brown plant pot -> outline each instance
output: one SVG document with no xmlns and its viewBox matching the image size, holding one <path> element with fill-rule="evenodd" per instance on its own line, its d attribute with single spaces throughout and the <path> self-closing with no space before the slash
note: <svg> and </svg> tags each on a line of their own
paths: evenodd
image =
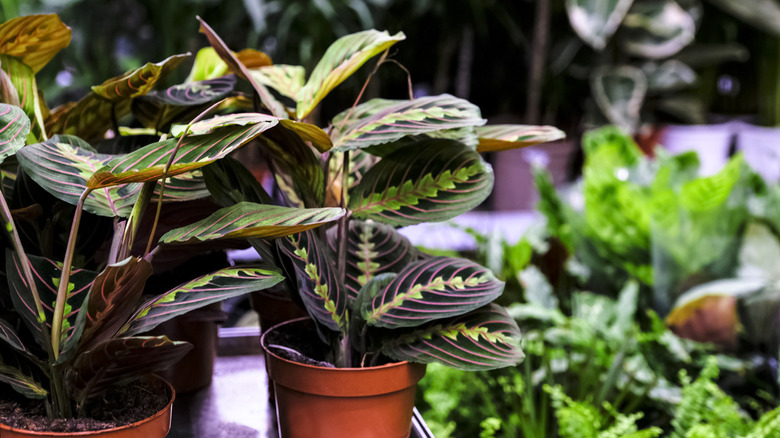
<svg viewBox="0 0 780 438">
<path fill-rule="evenodd" d="M 371 437 L 392 438 L 405 438 L 410 436 L 412 415 L 417 384 L 425 373 L 425 365 L 402 362 L 367 368 L 328 368 L 299 363 L 280 357 L 268 348 L 267 343 L 275 331 L 293 329 L 311 324 L 310 318 L 300 318 L 273 326 L 260 338 L 265 353 L 267 370 L 276 393 L 276 410 L 280 435 L 283 438 Z M 312 340 L 318 336 L 312 333 Z"/>
<path fill-rule="evenodd" d="M 72 437 L 105 438 L 163 438 L 167 436 L 170 430 L 172 417 L 172 405 L 175 399 L 175 390 L 170 383 L 161 378 L 156 378 L 164 382 L 170 397 L 168 404 L 161 410 L 146 419 L 130 424 L 114 428 L 101 430 L 80 432 L 56 432 L 34 431 L 14 428 L 0 423 L 0 437 L 5 438 L 55 438 Z"/>
<path fill-rule="evenodd" d="M 302 309 L 288 297 L 284 290 L 280 288 L 273 288 L 256 292 L 250 293 L 250 302 L 253 309 L 259 316 L 259 320 L 261 333 L 278 324 L 286 321 L 307 316 L 306 312 Z"/>
</svg>

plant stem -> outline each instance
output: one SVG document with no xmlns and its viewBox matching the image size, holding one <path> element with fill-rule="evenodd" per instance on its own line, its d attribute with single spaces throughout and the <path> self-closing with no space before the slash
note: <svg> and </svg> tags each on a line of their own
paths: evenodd
<svg viewBox="0 0 780 438">
<path fill-rule="evenodd" d="M 62 374 L 58 368 L 52 365 L 50 379 L 51 379 L 53 396 L 52 396 L 54 404 L 55 416 L 62 418 L 68 418 L 72 417 L 72 409 L 69 398 L 66 391 Z"/>
<path fill-rule="evenodd" d="M 143 183 L 142 187 L 128 219 L 116 254 L 116 258 L 115 262 L 121 261 L 130 256 L 137 232 L 143 216 L 150 201 L 151 201 L 157 181 L 152 181 Z"/>
<path fill-rule="evenodd" d="M 81 196 L 77 204 L 63 261 L 60 281 L 58 288 L 52 323 L 51 340 L 52 350 L 55 360 L 59 357 L 59 353 L 62 324 L 64 317 L 65 305 L 68 293 L 68 288 L 72 265 L 73 256 L 75 251 L 76 240 L 84 203 L 84 202 L 93 189 L 87 188 Z"/>
</svg>

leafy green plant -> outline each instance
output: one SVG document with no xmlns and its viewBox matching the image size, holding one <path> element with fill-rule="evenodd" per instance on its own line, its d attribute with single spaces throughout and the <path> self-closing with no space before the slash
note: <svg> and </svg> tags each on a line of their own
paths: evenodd
<svg viewBox="0 0 780 438">
<path fill-rule="evenodd" d="M 17 183 L 0 197 L 0 216 L 7 234 L 4 273 L 8 281 L 1 300 L 6 303 L 0 316 L 0 382 L 28 397 L 42 400 L 50 417 L 68 417 L 87 413 L 90 404 L 118 385 L 128 383 L 171 365 L 191 349 L 190 344 L 170 341 L 166 336 L 140 336 L 145 332 L 175 316 L 224 299 L 273 286 L 284 279 L 281 271 L 270 266 L 233 266 L 193 279 L 159 295 L 143 296 L 148 277 L 158 268 L 157 257 L 178 245 L 199 243 L 187 251 L 198 252 L 221 241 L 272 238 L 312 229 L 345 215 L 342 208 L 292 208 L 246 202 L 218 210 L 194 213 L 188 212 L 163 229 L 161 208 L 181 215 L 187 202 L 209 196 L 200 170 L 269 131 L 282 128 L 279 119 L 262 113 L 246 112 L 204 118 L 216 110 L 228 110 L 242 97 L 233 93 L 232 78 L 192 81 L 163 90 L 154 90 L 160 79 L 186 56 L 180 55 L 145 66 L 104 82 L 81 100 L 49 111 L 36 92 L 34 73 L 69 41 L 69 29 L 54 15 L 20 17 L 0 25 L 3 91 L 0 108 L 0 136 L 4 165 L 16 159 L 20 166 L 5 166 L 6 176 Z M 21 238 L 27 222 L 43 222 L 44 211 L 58 216 L 52 203 L 74 204 L 63 254 L 45 250 L 44 239 Z M 97 255 L 79 253 L 82 219 L 94 220 L 108 219 L 113 231 Z M 146 114 L 152 137 L 127 135 L 117 122 L 134 115 L 142 121 Z M 88 139 L 101 148 L 107 132 L 115 137 L 114 146 L 128 148 L 131 152 L 111 154 L 98 152 Z M 24 201 L 38 183 L 50 196 L 40 195 Z M 21 208 L 11 210 L 9 202 L 21 200 Z M 90 258 L 95 272 L 80 265 Z M 142 95 L 149 106 L 139 107 Z M 46 226 L 57 226 L 54 218 Z"/>
</svg>

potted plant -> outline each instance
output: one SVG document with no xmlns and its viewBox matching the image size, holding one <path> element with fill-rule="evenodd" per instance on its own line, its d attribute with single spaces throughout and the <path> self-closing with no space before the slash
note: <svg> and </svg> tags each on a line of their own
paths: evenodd
<svg viewBox="0 0 780 438">
<path fill-rule="evenodd" d="M 487 269 L 465 259 L 426 256 L 418 252 L 395 228 L 430 221 L 445 221 L 478 206 L 491 192 L 494 174 L 479 153 L 525 146 L 564 137 L 556 128 L 518 125 L 485 126 L 476 105 L 449 95 L 392 100 L 373 99 L 342 111 L 321 129 L 298 130 L 295 136 L 270 131 L 259 137 L 286 204 L 310 207 L 337 206 L 346 208 L 346 214 L 329 226 L 254 245 L 263 258 L 274 262 L 287 273 L 293 300 L 303 306 L 310 317 L 282 323 L 265 332 L 262 339 L 269 375 L 274 384 L 281 436 L 323 436 L 334 433 L 347 436 L 408 436 L 416 383 L 423 376 L 425 363 L 436 361 L 464 369 L 485 369 L 513 365 L 522 359 L 519 330 L 513 319 L 492 301 L 501 294 L 504 285 Z M 378 66 L 386 60 L 388 48 L 405 37 L 372 30 L 344 36 L 332 44 L 306 80 L 303 67 L 274 65 L 252 69 L 243 64 L 203 20 L 201 29 L 232 72 L 250 81 L 266 107 L 280 118 L 281 125 L 294 126 L 309 118 L 324 96 L 372 57 L 382 54 Z M 229 169 L 227 160 L 204 170 L 210 191 L 222 205 L 263 198 L 257 181 Z M 385 410 L 372 403 L 373 397 Z"/>
<path fill-rule="evenodd" d="M 197 80 L 169 88 L 161 93 L 180 103 L 178 107 L 163 99 L 139 102 L 184 56 L 174 56 L 160 63 L 152 63 L 102 83 L 80 101 L 50 110 L 35 91 L 35 72 L 69 42 L 70 31 L 54 14 L 16 18 L 0 25 L 1 92 L 0 129 L 4 175 L 14 181 L 13 187 L 3 186 L 0 216 L 7 234 L 4 275 L 7 279 L 0 319 L 0 378 L 4 403 L 21 393 L 20 403 L 40 416 L 16 422 L 5 411 L 0 422 L 0 435 L 5 436 L 64 436 L 54 430 L 95 430 L 94 435 L 160 437 L 167 435 L 174 395 L 171 386 L 160 380 L 146 380 L 150 375 L 173 364 L 192 348 L 188 343 L 170 341 L 166 336 L 140 336 L 145 332 L 175 316 L 235 296 L 271 287 L 284 279 L 279 270 L 268 266 L 230 266 L 191 280 L 162 293 L 144 296 L 147 280 L 156 269 L 171 262 L 177 245 L 192 245 L 185 252 L 197 253 L 211 243 L 234 240 L 272 238 L 313 228 L 343 216 L 342 208 L 292 208 L 243 202 L 224 209 L 196 209 L 184 215 L 182 200 L 208 196 L 200 169 L 257 138 L 263 132 L 279 127 L 279 118 L 248 112 L 204 118 L 216 110 L 234 106 L 241 96 L 223 99 L 225 93 L 216 93 L 220 83 Z M 107 244 L 85 251 L 83 234 L 96 234 L 100 227 L 87 227 L 81 222 L 98 223 L 101 217 L 108 219 L 112 232 Z M 154 141 L 119 128 L 116 122 L 131 113 L 153 125 Z M 127 153 L 99 154 L 86 138 L 101 146 L 106 132 L 118 139 L 113 145 L 141 144 Z M 153 409 L 117 424 L 83 419 L 90 414 L 112 418 L 133 407 L 150 405 Z M 181 213 L 162 236 L 159 229 L 161 208 Z M 63 248 L 57 246 L 58 233 L 49 233 L 71 212 Z M 31 237 L 26 232 L 41 225 L 37 221 L 46 225 Z M 114 411 L 106 410 L 105 402 L 113 400 Z M 143 224 L 142 218 L 151 216 L 150 227 Z M 40 433 L 29 427 L 50 429 Z M 154 403 L 143 398 L 154 394 Z M 22 203 L 12 211 L 11 203 Z"/>
</svg>

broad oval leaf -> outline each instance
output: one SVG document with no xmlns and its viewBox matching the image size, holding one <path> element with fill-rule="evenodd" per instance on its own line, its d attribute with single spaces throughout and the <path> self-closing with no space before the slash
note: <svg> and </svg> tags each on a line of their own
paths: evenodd
<svg viewBox="0 0 780 438">
<path fill-rule="evenodd" d="M 374 220 L 396 226 L 403 226 L 426 222 L 448 220 L 477 206 L 488 196 L 492 188 L 494 179 L 492 169 L 477 152 L 457 141 L 441 139 L 431 139 L 420 141 L 388 155 L 366 172 L 360 183 L 349 191 L 349 207 L 355 217 Z"/>
<path fill-rule="evenodd" d="M 554 127 L 550 126 L 518 125 L 488 125 L 476 128 L 476 133 L 479 139 L 477 151 L 481 153 L 501 151 L 526 147 L 542 143 L 554 141 L 565 138 L 566 134 L 562 131 Z"/>
<path fill-rule="evenodd" d="M 328 134 L 316 125 L 285 119 L 280 120 L 280 124 L 289 130 L 295 132 L 302 140 L 310 142 L 319 152 L 323 153 L 329 151 L 333 146 L 332 140 Z"/>
<path fill-rule="evenodd" d="M 644 101 L 647 89 L 647 80 L 642 71 L 634 66 L 623 65 L 616 67 L 610 67 L 606 66 L 596 69 L 590 79 L 590 86 L 595 102 L 601 111 L 611 123 L 620 127 L 630 132 L 634 132 L 639 123 L 640 111 Z"/>
<path fill-rule="evenodd" d="M 408 239 L 399 233 L 391 226 L 371 221 L 351 220 L 347 235 L 347 249 L 346 260 L 347 266 L 345 287 L 351 299 L 355 299 L 363 286 L 370 280 L 379 274 L 398 272 L 417 257 L 417 251 Z M 332 227 L 328 232 L 328 241 L 332 252 L 336 254 L 339 240 L 338 227 Z"/>
<path fill-rule="evenodd" d="M 146 94 L 152 90 L 159 80 L 163 79 L 167 74 L 181 63 L 189 54 L 182 55 L 174 55 L 158 63 L 148 63 L 143 66 L 119 76 L 106 80 L 100 85 L 92 87 L 92 91 L 102 98 L 107 99 L 114 102 L 129 99 Z"/>
<path fill-rule="evenodd" d="M 277 64 L 249 70 L 249 72 L 257 82 L 272 88 L 281 94 L 291 99 L 295 100 L 300 90 L 304 86 L 305 80 L 305 70 L 303 66 L 285 65 Z"/>
<path fill-rule="evenodd" d="M 42 69 L 59 51 L 69 45 L 71 38 L 71 29 L 63 23 L 56 14 L 44 14 L 40 15 L 31 15 L 14 18 L 0 24 L 0 53 L 18 57 L 36 73 Z"/>
<path fill-rule="evenodd" d="M 30 132 L 30 121 L 22 109 L 16 106 L 5 104 L 0 104 L 0 163 L 8 157 L 14 154 L 23 147 Z"/>
<path fill-rule="evenodd" d="M 160 242 L 164 244 L 201 242 L 235 238 L 239 239 L 260 238 L 271 239 L 308 230 L 336 220 L 344 215 L 345 211 L 340 208 L 317 208 L 307 209 L 293 208 L 246 202 L 242 202 L 230 207 L 222 208 L 207 218 L 187 226 L 172 230 L 161 237 Z"/>
<path fill-rule="evenodd" d="M 407 265 L 380 294 L 364 304 L 360 310 L 362 316 L 368 325 L 387 328 L 410 327 L 418 326 L 433 320 L 460 315 L 490 303 L 502 293 L 504 284 L 495 277 L 490 270 L 466 259 L 447 257 L 433 257 Z"/>
<path fill-rule="evenodd" d="M 381 352 L 394 359 L 420 363 L 428 363 L 437 362 L 454 368 L 473 371 L 494 369 L 515 365 L 524 359 L 524 354 L 521 349 L 521 332 L 513 318 L 500 306 L 491 304 L 458 317 L 430 324 L 408 333 L 384 340 Z"/>
<path fill-rule="evenodd" d="M 680 6 L 677 2 L 669 0 L 653 0 L 655 1 L 636 3 L 624 19 L 623 26 L 626 31 L 621 37 L 620 42 L 624 50 L 631 55 L 654 59 L 666 58 L 677 53 L 694 40 L 696 25 L 694 18 Z"/>
<path fill-rule="evenodd" d="M 50 334 L 59 281 L 61 275 L 61 263 L 35 256 L 29 256 L 30 267 L 32 271 L 40 298 L 44 314 L 37 315 L 34 299 L 24 278 L 18 257 L 14 252 L 6 250 L 6 268 L 12 301 L 17 312 L 33 335 L 37 343 L 44 349 L 49 348 L 47 344 L 48 335 L 43 333 L 43 323 Z M 97 273 L 75 268 L 71 274 L 65 308 L 67 312 L 64 316 L 61 330 L 60 351 L 60 358 L 67 358 L 75 352 L 85 324 L 86 314 L 84 306 L 89 289 Z"/>
<path fill-rule="evenodd" d="M 372 57 L 384 51 L 399 41 L 404 40 L 405 36 L 402 32 L 392 35 L 385 31 L 368 30 L 344 36 L 335 41 L 326 51 L 321 60 L 317 63 L 304 87 L 298 92 L 296 116 L 298 120 L 305 118 L 329 92 L 346 79 Z"/>
<path fill-rule="evenodd" d="M 194 82 L 190 82 L 170 87 L 164 90 L 153 91 L 142 97 L 146 100 L 152 100 L 166 105 L 185 106 L 190 106 L 199 105 L 211 102 L 224 97 L 233 90 L 237 79 L 233 75 L 229 75 L 213 79 Z"/>
<path fill-rule="evenodd" d="M 303 140 L 299 135 L 280 124 L 267 132 L 259 138 L 262 142 L 276 169 L 274 176 L 279 187 L 289 205 L 294 206 L 319 207 L 323 205 L 324 197 L 324 174 L 320 159 Z"/>
<path fill-rule="evenodd" d="M 282 274 L 276 269 L 265 266 L 241 266 L 225 268 L 198 278 L 183 284 L 150 300 L 144 304 L 121 330 L 122 336 L 130 336 L 149 331 L 161 323 L 188 312 L 226 299 L 269 288 L 284 280 Z"/>
<path fill-rule="evenodd" d="M 348 301 L 347 295 L 341 288 L 337 281 L 331 257 L 326 253 L 327 249 L 324 242 L 320 242 L 312 231 L 307 231 L 299 234 L 287 236 L 279 240 L 281 252 L 292 261 L 298 282 L 299 288 L 299 294 L 309 315 L 320 324 L 334 331 L 346 330 L 348 322 L 346 316 Z"/>
<path fill-rule="evenodd" d="M 176 363 L 193 348 L 191 344 L 184 342 L 174 342 L 163 336 L 157 337 L 128 337 L 111 339 L 80 355 L 74 363 L 67 371 L 65 376 L 66 384 L 73 395 L 79 400 L 88 400 L 102 394 L 111 387 L 128 383 L 165 369 Z"/>
<path fill-rule="evenodd" d="M 334 129 L 332 133 L 335 151 L 351 150 L 381 144 L 389 143 L 411 135 L 427 134 L 432 132 L 458 128 L 479 126 L 487 122 L 481 117 L 479 108 L 468 101 L 446 94 L 436 96 L 428 96 L 411 100 L 396 100 L 374 99 L 337 115 L 333 120 Z"/>
<path fill-rule="evenodd" d="M 217 116 L 187 125 L 177 125 L 172 128 L 171 133 L 173 137 L 180 137 L 184 134 L 191 135 L 202 135 L 211 133 L 220 128 L 231 126 L 249 126 L 266 123 L 271 124 L 268 128 L 275 125 L 280 119 L 260 113 L 240 113 L 221 116 Z"/>
<path fill-rule="evenodd" d="M 634 0 L 566 0 L 565 4 L 571 26 L 583 41 L 595 49 L 600 50 L 605 48 L 609 40 L 618 28 Z"/>
<path fill-rule="evenodd" d="M 228 65 L 222 60 L 213 47 L 204 47 L 197 52 L 192 68 L 188 77 L 185 82 L 195 82 L 215 79 L 223 76 L 229 73 Z"/>
<path fill-rule="evenodd" d="M 204 135 L 188 136 L 183 140 L 176 156 L 167 174 L 168 177 L 195 170 L 225 156 L 234 150 L 242 146 L 276 124 L 276 120 L 269 120 L 247 126 L 233 125 L 222 127 Z M 87 182 L 88 188 L 95 189 L 128 183 L 154 181 L 162 177 L 170 155 L 175 149 L 179 139 L 174 138 L 151 144 L 126 155 L 110 160 L 105 167 L 94 174 Z"/>
<path fill-rule="evenodd" d="M 9 385 L 17 392 L 28 398 L 37 399 L 43 399 L 48 395 L 48 391 L 38 382 L 30 376 L 24 374 L 16 368 L 9 366 L 0 364 L 0 381 Z"/>
<path fill-rule="evenodd" d="M 15 349 L 23 352 L 27 352 L 28 350 L 14 328 L 7 321 L 0 319 L 0 340 L 4 341 Z"/>
</svg>

